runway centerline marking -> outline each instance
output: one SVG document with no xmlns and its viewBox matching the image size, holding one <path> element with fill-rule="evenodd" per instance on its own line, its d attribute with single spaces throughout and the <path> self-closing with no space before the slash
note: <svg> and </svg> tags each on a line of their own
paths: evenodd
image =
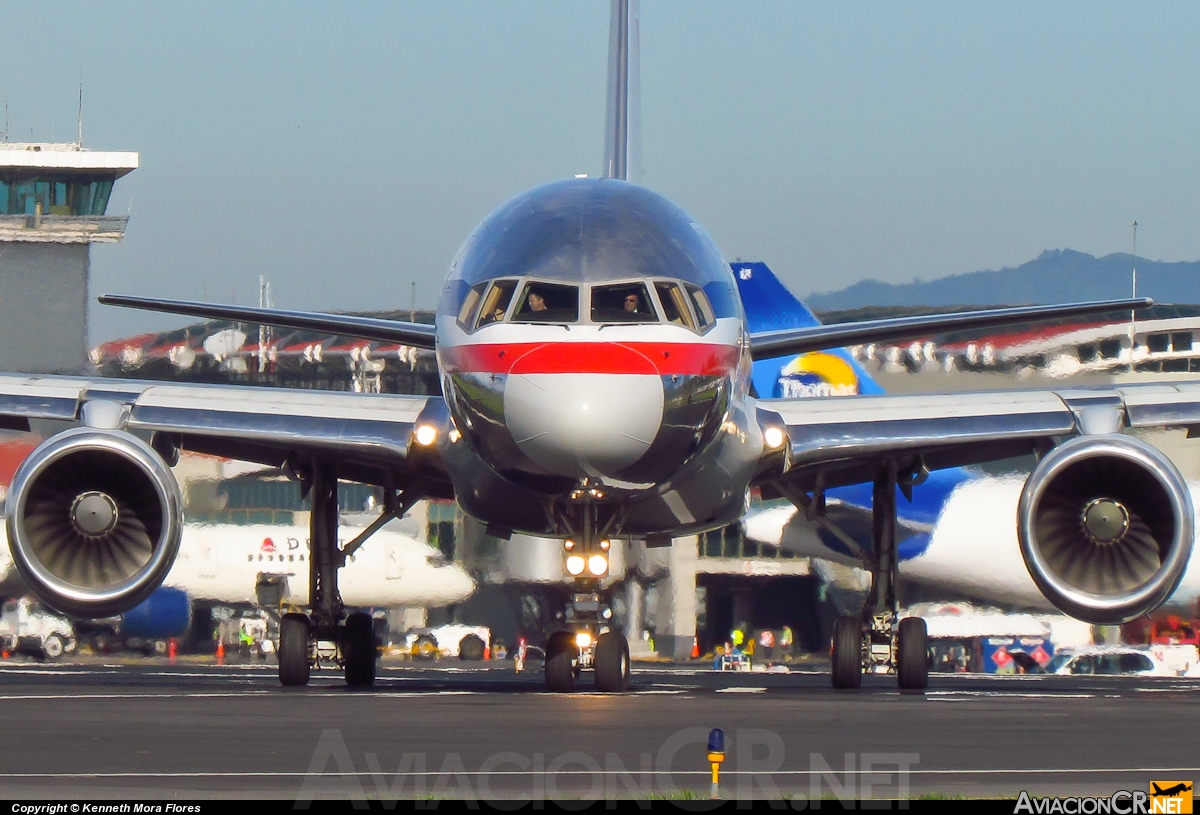
<svg viewBox="0 0 1200 815">
<path fill-rule="evenodd" d="M 359 771 L 342 772 L 338 771 L 182 771 L 138 772 L 130 771 L 108 772 L 0 772 L 0 779 L 23 779 L 36 778 L 59 779 L 110 778 L 221 778 L 254 777 L 298 778 L 309 777 L 434 777 L 446 775 L 527 777 L 537 775 L 590 776 L 598 775 L 628 775 L 630 770 L 612 770 L 596 768 L 529 771 L 511 770 L 464 770 L 387 772 Z M 1094 775 L 1141 773 L 1200 773 L 1200 767 L 1151 767 L 1147 768 L 1041 768 L 925 769 L 913 768 L 906 771 L 914 775 L 1063 775 L 1067 774 Z M 722 771 L 724 775 L 773 775 L 796 776 L 827 775 L 827 770 L 731 770 Z M 709 776 L 709 770 L 667 770 L 642 771 L 638 774 L 678 776 Z M 838 773 L 854 775 L 878 775 L 880 768 L 865 769 L 847 769 Z"/>
</svg>

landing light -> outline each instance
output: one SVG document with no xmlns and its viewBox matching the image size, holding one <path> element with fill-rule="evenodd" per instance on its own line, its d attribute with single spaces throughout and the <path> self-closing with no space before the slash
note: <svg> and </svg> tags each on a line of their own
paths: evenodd
<svg viewBox="0 0 1200 815">
<path fill-rule="evenodd" d="M 785 439 L 785 434 L 783 430 L 778 427 L 770 426 L 764 430 L 763 438 L 767 447 L 771 449 L 778 449 L 783 446 Z"/>
<path fill-rule="evenodd" d="M 594 576 L 598 577 L 604 575 L 608 569 L 608 562 L 605 556 L 597 554 L 590 557 L 587 564 L 589 572 Z"/>
<path fill-rule="evenodd" d="M 575 637 L 575 641 L 578 648 L 585 649 L 591 645 L 593 640 L 592 635 L 588 632 L 578 632 Z"/>
<path fill-rule="evenodd" d="M 571 555 L 566 558 L 566 568 L 569 574 L 573 576 L 577 576 L 583 573 L 586 565 L 585 559 L 579 555 Z"/>
<path fill-rule="evenodd" d="M 434 425 L 424 424 L 418 426 L 415 433 L 415 439 L 420 446 L 427 447 L 433 444 L 437 436 L 437 429 Z"/>
</svg>

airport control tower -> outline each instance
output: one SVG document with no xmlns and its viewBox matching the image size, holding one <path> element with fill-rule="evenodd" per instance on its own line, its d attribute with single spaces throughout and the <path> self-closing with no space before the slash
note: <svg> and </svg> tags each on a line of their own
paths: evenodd
<svg viewBox="0 0 1200 815">
<path fill-rule="evenodd" d="M 74 144 L 0 143 L 0 371 L 48 373 L 82 373 L 87 360 L 87 310 L 89 302 L 89 255 L 91 242 L 119 242 L 123 237 L 128 217 L 105 215 L 114 182 L 139 166 L 137 152 L 103 152 L 84 149 Z"/>
</svg>

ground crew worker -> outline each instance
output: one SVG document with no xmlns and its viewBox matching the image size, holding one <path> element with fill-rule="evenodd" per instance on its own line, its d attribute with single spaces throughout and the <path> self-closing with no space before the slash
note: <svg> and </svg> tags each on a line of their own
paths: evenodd
<svg viewBox="0 0 1200 815">
<path fill-rule="evenodd" d="M 745 634 L 741 628 L 735 628 L 731 633 L 731 641 L 733 646 L 740 649 L 745 640 Z"/>
<path fill-rule="evenodd" d="M 792 654 L 792 647 L 794 639 L 794 635 L 790 626 L 785 625 L 781 632 L 779 640 L 781 655 L 789 658 Z"/>
</svg>

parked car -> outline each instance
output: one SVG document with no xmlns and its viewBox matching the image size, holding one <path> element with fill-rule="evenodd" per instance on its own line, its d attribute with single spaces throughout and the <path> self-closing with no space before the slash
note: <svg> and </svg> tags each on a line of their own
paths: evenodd
<svg viewBox="0 0 1200 815">
<path fill-rule="evenodd" d="M 491 631 L 486 627 L 455 624 L 450 624 L 432 628 L 413 629 L 406 633 L 406 649 L 414 659 L 433 660 L 440 656 L 457 657 L 463 660 L 482 660 L 491 641 Z"/>
<path fill-rule="evenodd" d="M 1152 676 L 1177 676 L 1179 671 L 1149 650 L 1129 647 L 1093 647 L 1095 648 L 1064 649 L 1057 652 L 1046 667 L 1046 673 L 1064 675 L 1129 675 Z"/>
<path fill-rule="evenodd" d="M 48 610 L 35 600 L 23 597 L 6 601 L 0 609 L 0 642 L 5 650 L 44 659 L 57 659 L 65 653 L 70 654 L 76 652 L 77 642 L 75 632 L 69 620 Z"/>
</svg>

